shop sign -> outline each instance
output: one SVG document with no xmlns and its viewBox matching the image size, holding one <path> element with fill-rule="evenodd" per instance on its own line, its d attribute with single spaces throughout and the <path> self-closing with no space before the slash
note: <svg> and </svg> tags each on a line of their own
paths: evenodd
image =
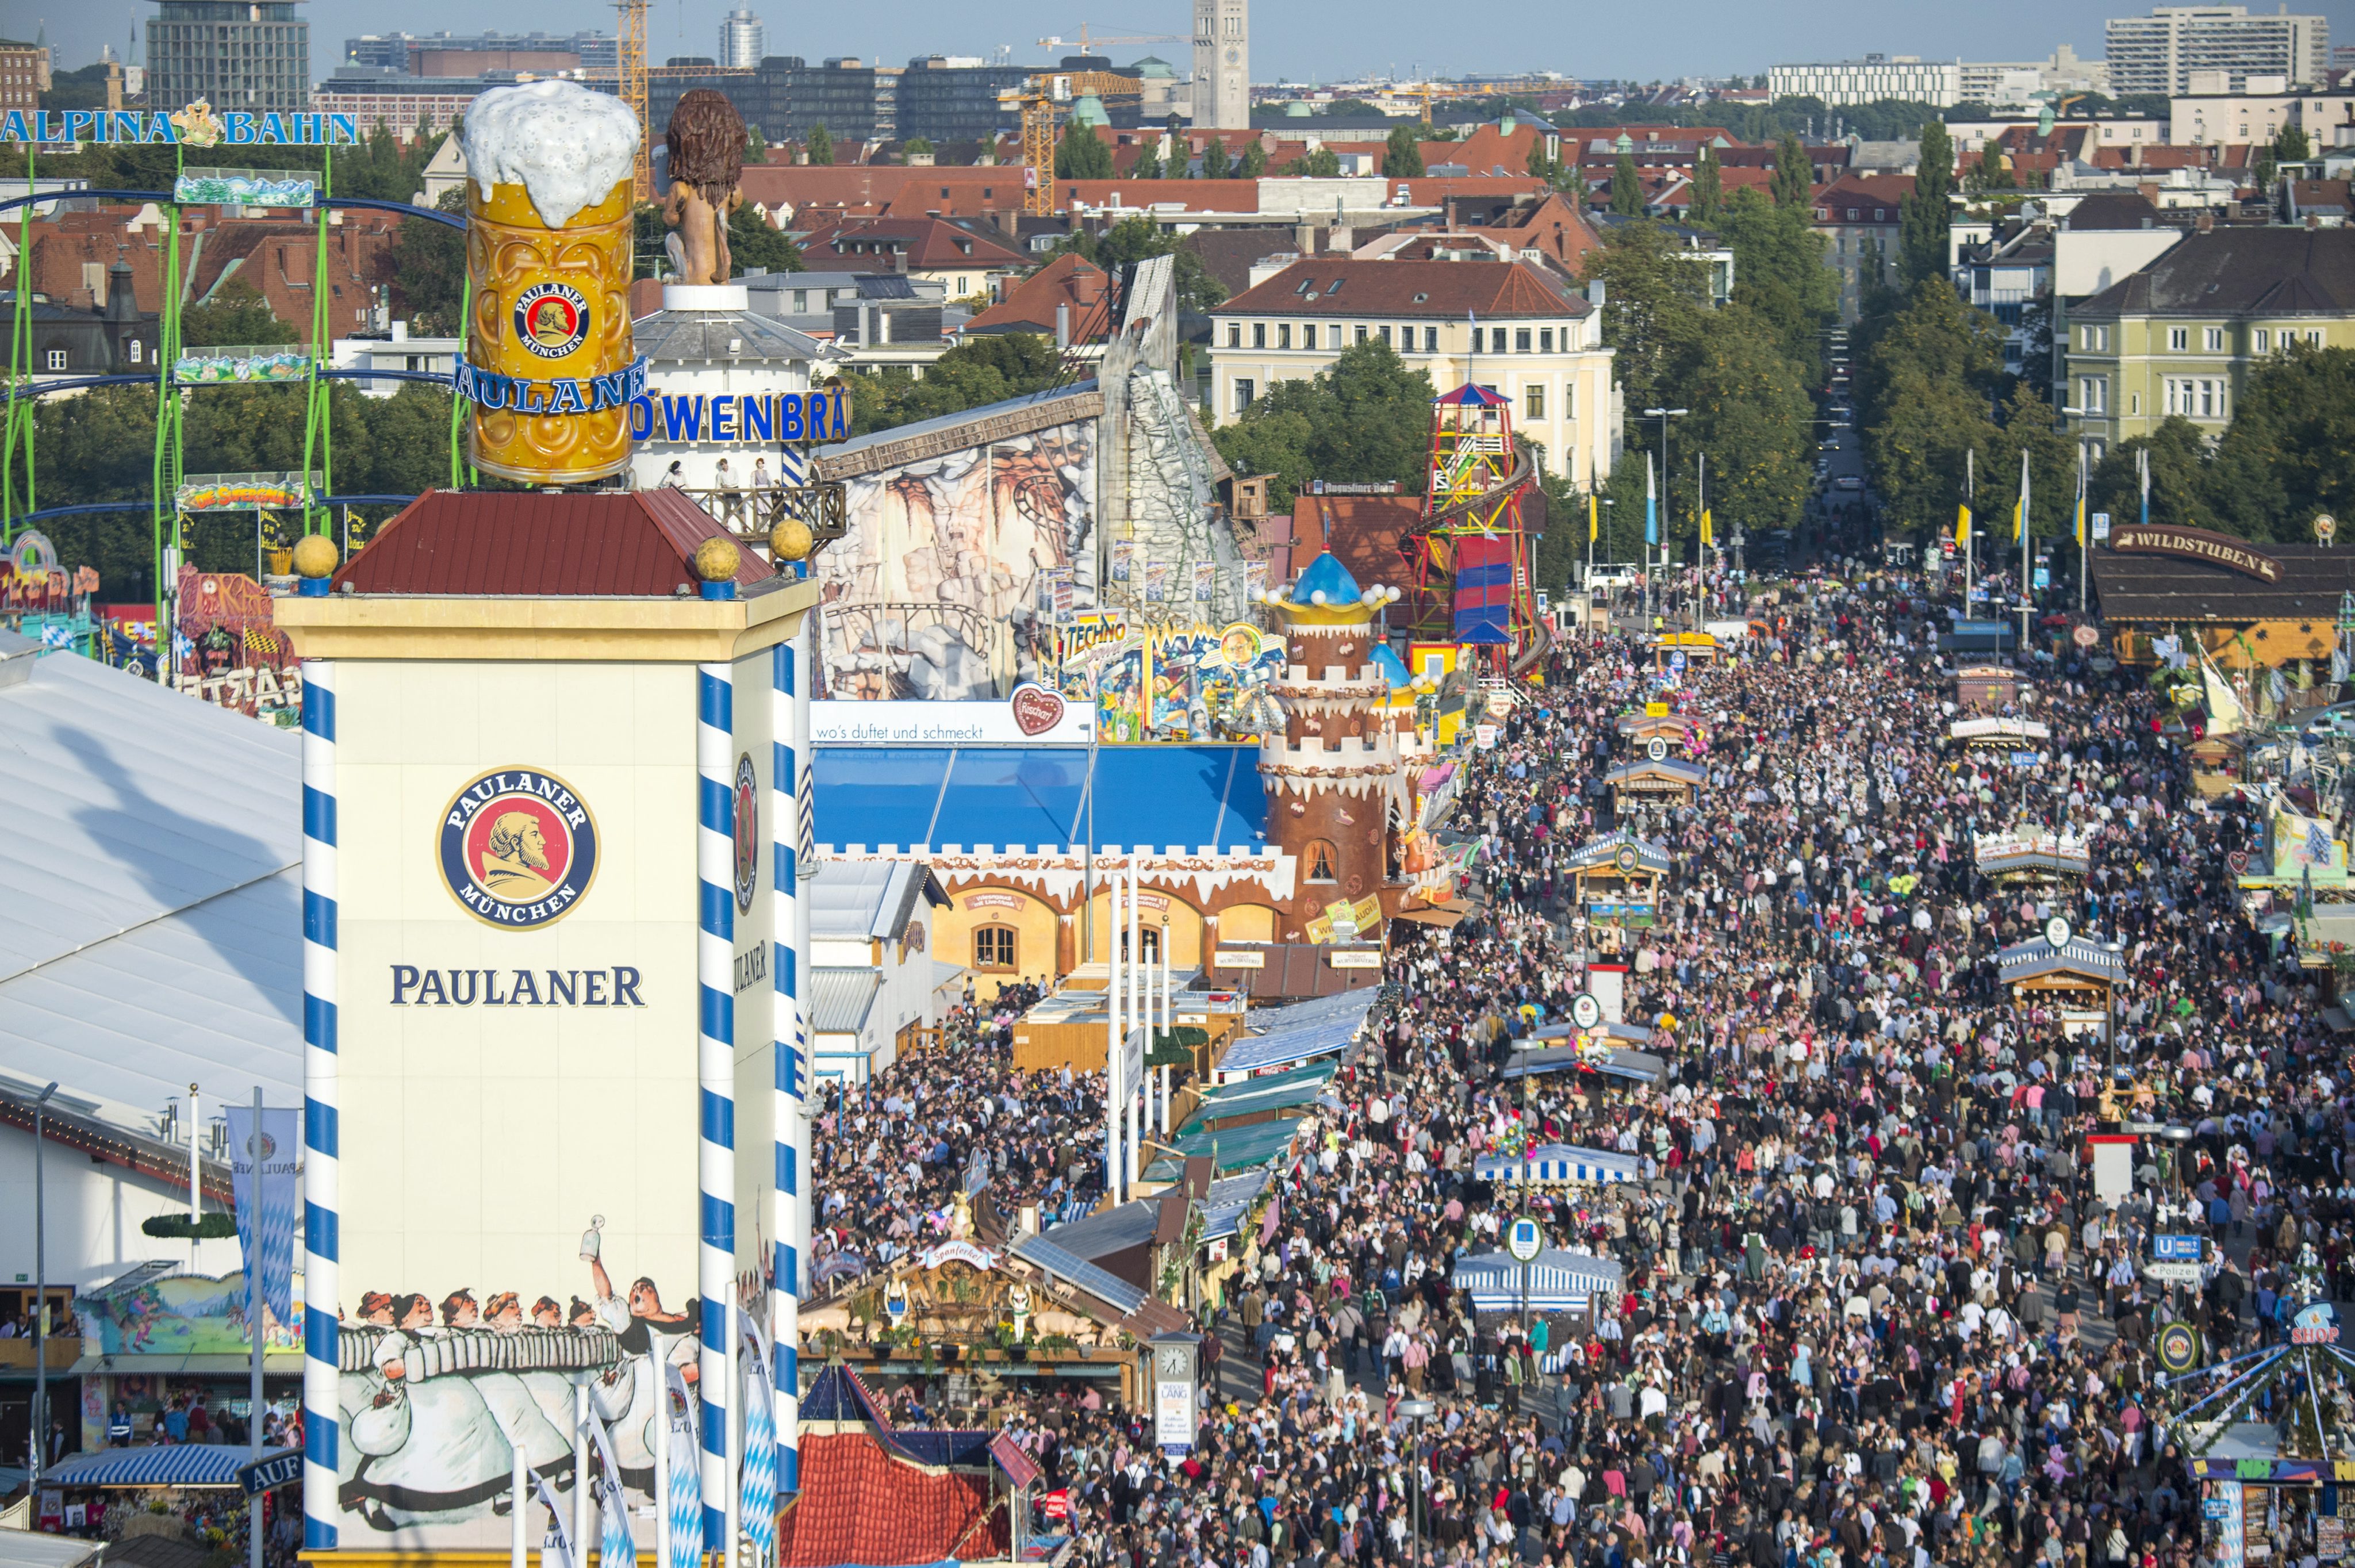
<svg viewBox="0 0 2355 1568">
<path fill-rule="evenodd" d="M 207 101 L 199 98 L 182 109 L 166 113 L 112 110 L 11 110 L 0 118 L 0 141 L 15 143 L 157 144 L 190 146 L 280 144 L 357 144 L 361 140 L 356 114 L 230 111 L 216 114 Z"/>
<path fill-rule="evenodd" d="M 1327 955 L 1328 965 L 1335 969 L 1380 969 L 1383 956 L 1378 949 L 1346 949 L 1334 951 Z"/>
<path fill-rule="evenodd" d="M 920 1266 L 926 1269 L 933 1269 L 950 1261 L 963 1262 L 978 1270 L 990 1271 L 997 1266 L 996 1254 L 968 1241 L 951 1240 L 922 1254 L 918 1260 Z"/>
<path fill-rule="evenodd" d="M 1263 949 L 1221 948 L 1214 949 L 1213 967 L 1231 969 L 1262 969 L 1265 967 L 1267 955 Z"/>
<path fill-rule="evenodd" d="M 637 442 L 710 444 L 846 439 L 849 432 L 848 396 L 813 390 L 807 392 L 678 394 L 642 391 L 630 403 L 631 436 Z"/>
<path fill-rule="evenodd" d="M 2122 553 L 2158 553 L 2218 565 L 2269 584 L 2278 584 L 2283 579 L 2283 566 L 2277 559 L 2254 548 L 2246 541 L 2204 529 L 2170 526 L 2135 526 L 2115 530 L 2111 548 Z"/>
</svg>

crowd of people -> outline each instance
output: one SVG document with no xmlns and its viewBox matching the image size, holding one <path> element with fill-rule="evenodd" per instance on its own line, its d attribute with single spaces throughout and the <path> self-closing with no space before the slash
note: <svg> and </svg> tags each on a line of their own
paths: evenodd
<svg viewBox="0 0 2355 1568">
<path fill-rule="evenodd" d="M 1156 1447 L 1150 1413 L 1020 1387 L 986 1398 L 982 1413 L 1037 1453 L 1083 1563 L 1262 1568 L 1270 1563 L 1553 1564 L 1553 1568 L 2158 1568 L 2201 1554 L 2202 1513 L 2151 1346 L 2159 1323 L 2195 1324 L 2216 1359 L 2285 1332 L 2291 1308 L 2312 1296 L 2355 1296 L 2350 1072 L 2293 944 L 2259 932 L 2241 908 L 2234 875 L 2259 837 L 2252 802 L 2195 790 L 2183 739 L 2137 673 L 2048 658 L 2023 675 L 2011 712 L 2047 727 L 2021 751 L 1977 752 L 1949 734 L 1960 709 L 1932 603 L 1893 575 L 1754 602 L 1741 656 L 1661 684 L 1642 642 L 1602 634 L 1563 649 L 1471 769 L 1455 820 L 1487 836 L 1471 920 L 1393 941 L 1384 1001 L 1277 1185 L 1281 1222 L 1203 1309 L 1219 1348 L 1191 1452 Z M 954 1067 L 915 1061 L 884 1077 L 876 1105 L 830 1104 L 827 1217 L 837 1244 L 881 1250 L 922 1227 L 975 1149 L 1028 1201 L 1092 1200 L 1101 1084 L 1013 1074 L 981 1025 Z M 1624 1015 L 1668 1066 L 1657 1083 L 1505 1070 L 1587 987 L 1597 939 L 1572 901 L 1571 851 L 1620 825 L 1671 857 L 1653 925 L 1623 933 Z M 2130 1192 L 2097 1199 L 2085 1136 L 2104 1115 L 2113 1051 L 2081 1012 L 2007 987 L 1996 956 L 2059 916 L 2113 954 L 2115 1059 L 2134 1117 L 2184 1130 L 2137 1147 Z M 1522 1211 L 1540 1218 L 1553 1245 L 1615 1260 L 1626 1284 L 1577 1320 L 1476 1312 L 1451 1276 Z M 1619 815 L 1603 774 L 1627 753 L 1618 720 L 1660 700 L 1688 720 L 1708 778 L 1692 803 Z M 1479 1178 L 1484 1152 L 1553 1141 L 1611 1150 L 1635 1164 L 1626 1183 L 1527 1191 Z M 2091 874 L 2045 889 L 1995 884 L 1975 864 L 1978 837 L 2019 828 L 2088 837 Z M 2211 1238 L 2201 1283 L 2162 1286 L 2143 1273 L 2156 1233 Z"/>
</svg>

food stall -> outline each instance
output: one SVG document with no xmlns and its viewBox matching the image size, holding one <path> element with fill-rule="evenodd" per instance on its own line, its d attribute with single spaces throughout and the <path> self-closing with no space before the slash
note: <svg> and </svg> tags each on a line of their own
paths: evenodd
<svg viewBox="0 0 2355 1568">
<path fill-rule="evenodd" d="M 1565 867 L 1573 880 L 1575 905 L 1593 924 L 1642 927 L 1654 923 L 1660 885 L 1673 865 L 1665 848 L 1622 827 L 1577 846 L 1566 858 Z"/>
</svg>

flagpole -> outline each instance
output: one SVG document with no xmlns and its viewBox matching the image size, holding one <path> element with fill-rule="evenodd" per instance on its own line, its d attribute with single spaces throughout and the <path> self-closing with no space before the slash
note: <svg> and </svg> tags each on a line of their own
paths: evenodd
<svg viewBox="0 0 2355 1568">
<path fill-rule="evenodd" d="M 1964 619 L 1970 615 L 1975 526 L 1966 526 L 1964 532 L 1963 603 Z M 1966 448 L 1966 499 L 1965 504 L 1966 512 L 1975 512 L 1975 449 Z M 1975 525 L 1977 518 L 1973 516 L 1970 522 Z"/>
<path fill-rule="evenodd" d="M 2078 446 L 2079 464 L 2075 520 L 2081 554 L 2079 581 L 2080 616 L 2083 618 L 2087 610 L 2087 583 L 2090 550 L 2087 513 L 2089 479 L 2086 447 L 2082 442 Z"/>
<path fill-rule="evenodd" d="M 2018 520 L 2021 573 L 2020 594 L 2021 633 L 2016 654 L 2022 660 L 2026 659 L 2030 633 L 2032 570 L 2030 560 L 2030 532 L 2031 481 L 2029 453 L 2023 449 L 2021 455 L 2021 473 Z"/>
<path fill-rule="evenodd" d="M 263 1355 L 263 1306 L 261 1281 L 262 1251 L 262 1199 L 265 1167 L 263 1132 L 263 1090 L 258 1083 L 253 1090 L 253 1105 L 247 1157 L 250 1161 L 252 1211 L 250 1231 L 253 1242 L 246 1258 L 250 1366 L 249 1461 L 258 1465 L 261 1459 L 264 1417 Z M 262 1568 L 264 1559 L 262 1522 L 268 1492 L 259 1492 L 249 1499 L 249 1568 Z M 46 1433 L 36 1439 L 46 1443 Z M 38 1309 L 46 1316 L 47 1303 Z"/>
<path fill-rule="evenodd" d="M 1689 629 L 1698 632 L 1700 627 L 1700 603 L 1702 580 L 1712 541 L 1705 489 L 1705 453 L 1697 453 L 1697 485 L 1696 504 L 1700 525 L 1692 594 L 1689 606 Z"/>
</svg>

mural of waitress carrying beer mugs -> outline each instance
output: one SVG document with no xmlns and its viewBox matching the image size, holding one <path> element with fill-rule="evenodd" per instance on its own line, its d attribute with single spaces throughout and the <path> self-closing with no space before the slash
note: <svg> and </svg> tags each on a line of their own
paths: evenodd
<svg viewBox="0 0 2355 1568">
<path fill-rule="evenodd" d="M 623 376 L 634 361 L 627 296 L 633 272 L 632 179 L 643 130 L 621 99 L 560 80 L 485 91 L 470 106 L 461 137 L 467 164 L 467 264 L 472 291 L 466 360 L 479 379 L 467 453 L 476 468 L 506 478 L 542 484 L 585 484 L 608 477 L 625 467 L 631 449 L 626 397 L 595 407 L 594 379 Z"/>
</svg>

